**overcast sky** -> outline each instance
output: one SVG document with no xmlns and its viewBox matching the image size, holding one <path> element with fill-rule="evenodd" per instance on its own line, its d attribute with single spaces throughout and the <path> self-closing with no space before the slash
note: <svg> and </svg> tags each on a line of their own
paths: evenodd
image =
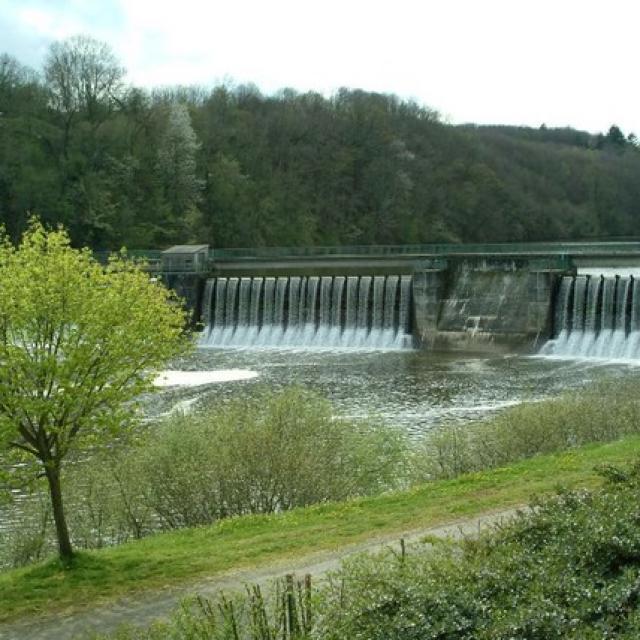
<svg viewBox="0 0 640 640">
<path fill-rule="evenodd" d="M 223 81 L 252 82 L 268 94 L 284 87 L 330 93 L 343 86 L 396 94 L 436 109 L 450 122 L 495 123 L 576 127 L 594 132 L 607 130 L 612 123 L 640 135 L 640 3 L 636 0 L 382 0 L 178 0 L 0 0 L 0 50 L 10 53 L 24 63 L 40 69 L 50 42 L 83 32 L 109 43 L 128 71 L 128 80 L 135 85 L 212 84 Z"/>
</svg>

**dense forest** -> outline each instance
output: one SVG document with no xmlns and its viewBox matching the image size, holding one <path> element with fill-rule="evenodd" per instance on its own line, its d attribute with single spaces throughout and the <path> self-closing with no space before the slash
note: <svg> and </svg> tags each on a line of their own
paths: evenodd
<svg viewBox="0 0 640 640">
<path fill-rule="evenodd" d="M 0 56 L 0 221 L 17 237 L 33 212 L 49 223 L 64 223 L 75 242 L 99 249 L 163 247 L 181 242 L 203 242 L 216 247 L 552 240 L 635 235 L 640 215 L 640 151 L 635 136 L 612 126 L 606 134 L 595 135 L 570 129 L 462 126 L 445 124 L 434 110 L 391 96 L 344 89 L 329 97 L 286 89 L 267 97 L 253 86 L 179 87 L 148 91 L 125 84 L 125 72 L 107 44 L 79 36 L 53 44 L 41 70 L 32 70 L 7 54 Z"/>
</svg>

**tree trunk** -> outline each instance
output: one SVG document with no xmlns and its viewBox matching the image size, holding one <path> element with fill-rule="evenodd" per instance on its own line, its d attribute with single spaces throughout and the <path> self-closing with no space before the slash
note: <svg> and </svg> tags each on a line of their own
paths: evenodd
<svg viewBox="0 0 640 640">
<path fill-rule="evenodd" d="M 52 460 L 45 464 L 45 470 L 49 486 L 53 513 L 59 550 L 60 559 L 65 563 L 70 561 L 73 556 L 73 551 L 64 512 L 62 495 L 60 481 L 60 469 Z"/>
</svg>

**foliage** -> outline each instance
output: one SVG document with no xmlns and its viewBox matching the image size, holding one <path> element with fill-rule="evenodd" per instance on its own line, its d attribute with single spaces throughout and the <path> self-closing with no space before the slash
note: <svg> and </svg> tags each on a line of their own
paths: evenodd
<svg viewBox="0 0 640 640">
<path fill-rule="evenodd" d="M 395 542 L 406 532 L 435 527 L 461 519 L 524 504 L 532 494 L 547 494 L 560 484 L 569 488 L 598 486 L 602 481 L 593 471 L 597 464 L 625 465 L 637 458 L 640 451 L 640 438 L 636 436 L 615 443 L 581 448 L 568 453 L 538 457 L 498 469 L 430 483 L 405 491 L 312 506 L 269 515 L 250 515 L 222 520 L 212 525 L 176 530 L 115 546 L 76 554 L 71 573 L 52 560 L 0 573 L 1 621 L 81 608 L 94 608 L 97 600 L 113 599 L 144 590 L 163 589 L 168 583 L 177 586 L 200 578 L 223 579 L 231 571 L 282 565 L 299 556 L 328 552 L 370 540 L 373 532 Z"/>
<path fill-rule="evenodd" d="M 109 46 L 90 37 L 81 35 L 72 37 L 64 41 L 55 42 L 51 45 L 44 69 L 44 74 L 51 99 L 56 109 L 70 118 L 74 114 L 84 112 L 91 122 L 98 117 L 98 109 L 107 107 L 109 102 L 118 97 L 124 72 Z"/>
<path fill-rule="evenodd" d="M 146 432 L 116 446 L 94 451 L 90 459 L 67 468 L 63 485 L 69 528 L 78 548 L 97 548 L 147 536 L 154 531 L 210 524 L 222 518 L 241 515 L 273 513 L 322 502 L 375 494 L 404 485 L 408 443 L 398 430 L 375 424 L 352 423 L 334 418 L 331 405 L 314 394 L 294 387 L 277 394 L 262 392 L 250 398 L 201 414 L 169 417 L 163 424 L 148 425 Z M 33 498 L 20 505 L 18 519 L 0 544 L 0 565 L 17 566 L 42 558 L 54 549 L 53 528 L 36 529 L 28 523 L 49 523 L 47 505 L 38 498 L 43 488 L 34 487 Z M 28 554 L 21 550 L 25 547 L 34 550 Z"/>
<path fill-rule="evenodd" d="M 322 616 L 316 638 L 366 637 L 372 639 L 449 638 L 482 640 L 516 638 L 546 640 L 552 638 L 635 638 L 640 632 L 640 618 L 638 614 L 640 550 L 640 538 L 638 500 L 640 496 L 640 464 L 627 472 L 615 471 L 615 480 L 596 494 L 581 490 L 561 493 L 556 497 L 535 502 L 530 511 L 521 513 L 515 521 L 481 538 L 444 551 L 429 550 L 408 556 L 401 561 L 390 555 L 373 559 L 360 559 L 344 568 L 320 605 Z"/>
<path fill-rule="evenodd" d="M 3 534 L 0 546 L 0 567 L 18 567 L 43 560 L 55 550 L 51 505 L 45 490 L 33 495 L 31 503 L 21 505 L 20 517 L 16 519 L 9 518 L 3 525 Z"/>
<path fill-rule="evenodd" d="M 370 495 L 401 485 L 407 443 L 399 431 L 385 426 L 351 423 L 334 417 L 331 404 L 312 393 L 296 388 L 291 388 L 279 393 L 263 392 L 249 399 L 238 400 L 209 414 L 175 418 L 154 433 L 153 440 L 143 446 L 145 474 L 154 481 L 149 484 L 148 502 L 166 527 L 189 526 L 211 522 L 218 518 L 249 513 L 269 513 L 331 500 L 341 500 L 360 495 Z"/>
<path fill-rule="evenodd" d="M 183 222 L 183 228 L 182 233 L 188 233 L 189 229 L 200 222 L 200 216 L 197 206 L 199 202 L 203 182 L 196 176 L 196 156 L 199 146 L 196 135 L 192 127 L 189 113 L 187 107 L 183 104 L 178 103 L 170 105 L 167 126 L 160 140 L 158 152 L 158 162 L 161 179 L 166 187 L 165 196 L 178 220 Z M 172 220 L 166 220 L 170 227 Z"/>
<path fill-rule="evenodd" d="M 225 246 L 515 241 L 636 235 L 639 188 L 640 153 L 634 136 L 613 125 L 606 134 L 595 135 L 571 129 L 453 126 L 442 123 L 434 110 L 392 96 L 342 89 L 330 98 L 287 90 L 265 97 L 253 86 L 180 87 L 149 92 L 122 86 L 123 71 L 108 45 L 83 36 L 53 44 L 41 76 L 5 55 L 0 60 L 0 216 L 15 239 L 26 228 L 29 210 L 50 222 L 61 222 L 69 229 L 74 243 L 98 249 L 157 248 L 192 240 Z M 179 150 L 180 159 L 170 171 L 167 163 L 170 149 Z"/>
<path fill-rule="evenodd" d="M 16 249 L 5 239 L 0 249 L 0 441 L 0 453 L 9 450 L 20 461 L 32 465 L 47 477 L 61 556 L 71 555 L 60 486 L 60 474 L 65 460 L 90 445 L 112 439 L 130 424 L 136 412 L 135 399 L 150 388 L 153 374 L 172 356 L 186 349 L 187 343 L 183 336 L 184 313 L 168 291 L 131 262 L 117 257 L 105 268 L 96 262 L 88 250 L 73 250 L 64 231 L 48 231 L 35 219 Z"/>
<path fill-rule="evenodd" d="M 505 465 L 524 458 L 568 449 L 596 442 L 606 442 L 640 432 L 640 402 L 637 396 L 637 382 L 602 382 L 592 387 L 538 402 L 524 403 L 508 409 L 489 419 L 470 425 L 448 425 L 428 434 L 416 449 L 413 458 L 414 481 L 454 477 L 461 474 Z"/>
</svg>

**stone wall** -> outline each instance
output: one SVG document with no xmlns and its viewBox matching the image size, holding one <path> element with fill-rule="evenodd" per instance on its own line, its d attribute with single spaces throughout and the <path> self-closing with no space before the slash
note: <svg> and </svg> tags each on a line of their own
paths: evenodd
<svg viewBox="0 0 640 640">
<path fill-rule="evenodd" d="M 451 263 L 444 269 L 419 271 L 414 274 L 414 327 L 416 336 L 425 349 L 505 352 L 514 350 L 533 351 L 549 334 L 554 289 L 559 274 L 554 271 L 537 270 L 520 261 L 485 261 L 464 260 Z"/>
</svg>

